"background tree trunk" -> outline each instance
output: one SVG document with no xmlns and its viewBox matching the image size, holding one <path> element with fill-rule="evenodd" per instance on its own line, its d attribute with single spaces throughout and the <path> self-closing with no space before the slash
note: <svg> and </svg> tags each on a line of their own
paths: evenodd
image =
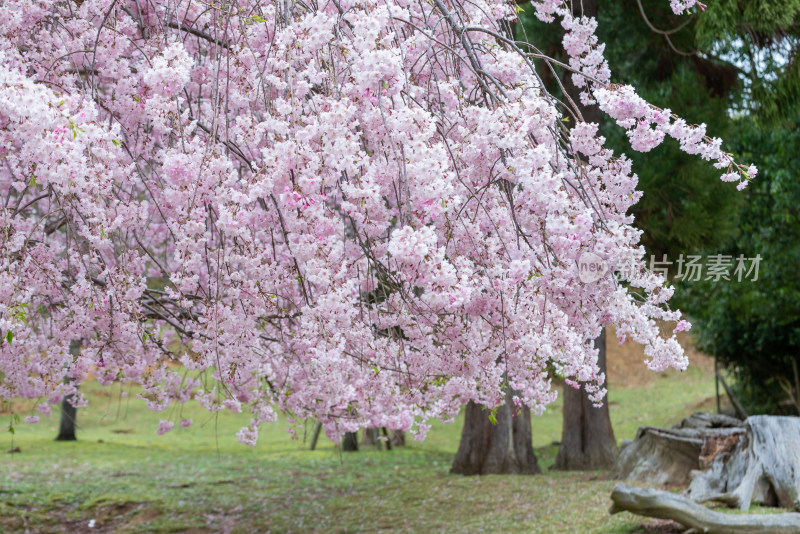
<svg viewBox="0 0 800 534">
<path fill-rule="evenodd" d="M 358 451 L 358 437 L 357 432 L 349 432 L 345 433 L 341 443 L 342 451 Z"/>
<path fill-rule="evenodd" d="M 562 441 L 553 469 L 564 470 L 596 470 L 612 468 L 618 456 L 618 450 L 610 418 L 607 400 L 600 408 L 595 408 L 583 389 L 577 390 L 565 385 L 564 390 Z M 601 372 L 606 373 L 606 336 L 605 328 L 595 342 L 595 346 L 599 349 L 598 362 Z"/>
<path fill-rule="evenodd" d="M 405 446 L 405 432 L 402 430 L 389 430 L 389 439 L 392 447 L 400 447 Z"/>
<path fill-rule="evenodd" d="M 405 446 L 405 433 L 401 430 L 390 430 L 385 427 L 372 427 L 364 429 L 361 444 L 366 447 L 374 447 L 378 450 L 385 448 L 389 450 L 395 447 Z"/>
<path fill-rule="evenodd" d="M 77 408 L 69 402 L 74 398 L 74 395 L 68 395 L 63 398 L 61 404 L 61 415 L 59 431 L 55 441 L 73 441 L 77 440 L 75 431 L 76 427 Z"/>
<path fill-rule="evenodd" d="M 364 429 L 362 440 L 362 445 L 366 447 L 373 447 L 378 450 L 382 450 L 382 443 L 380 439 L 380 427 L 370 427 Z"/>
<path fill-rule="evenodd" d="M 537 474 L 541 472 L 532 447 L 530 410 L 526 407 L 514 409 L 507 403 L 497 408 L 495 424 L 489 420 L 490 411 L 471 401 L 465 408 L 465 418 L 460 445 L 451 469 L 451 473 L 467 475 L 500 474 Z"/>
<path fill-rule="evenodd" d="M 74 399 L 74 395 L 67 395 L 62 399 L 61 406 L 61 415 L 59 431 L 55 441 L 73 441 L 77 440 L 76 435 L 76 427 L 77 409 L 70 401 Z M 81 341 L 72 341 L 70 344 L 70 353 L 74 356 L 78 356 L 81 346 Z M 64 382 L 70 384 L 71 379 L 65 377 Z"/>
</svg>

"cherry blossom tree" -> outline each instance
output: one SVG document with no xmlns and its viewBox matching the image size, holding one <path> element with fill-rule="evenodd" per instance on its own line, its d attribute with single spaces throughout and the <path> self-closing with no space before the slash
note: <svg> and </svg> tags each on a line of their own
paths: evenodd
<svg viewBox="0 0 800 534">
<path fill-rule="evenodd" d="M 640 197 L 629 160 L 606 149 L 595 124 L 583 121 L 574 101 L 560 101 L 544 90 L 539 69 L 570 68 L 584 104 L 595 103 L 627 130 L 633 150 L 648 151 L 669 137 L 723 171 L 722 179 L 744 187 L 756 171 L 736 163 L 706 131 L 644 101 L 631 86 L 613 83 L 591 18 L 576 17 L 562 0 L 536 0 L 530 8 L 542 19 L 563 25 L 567 66 L 510 37 L 515 5 L 495 0 L 309 0 L 214 2 L 195 0 L 7 0 L 0 4 L 0 335 L 0 398 L 36 398 L 44 415 L 67 394 L 84 403 L 77 386 L 91 371 L 103 385 L 121 381 L 141 384 L 140 396 L 153 411 L 193 398 L 210 410 L 250 411 L 253 419 L 237 436 L 252 445 L 262 423 L 276 419 L 276 409 L 321 421 L 332 439 L 367 425 L 403 429 L 424 438 L 429 418 L 451 419 L 470 400 L 490 408 L 506 401 L 539 412 L 555 398 L 550 376 L 555 372 L 602 402 L 604 381 L 592 342 L 603 325 L 614 324 L 619 334 L 644 345 L 649 369 L 683 368 L 688 364 L 673 334 L 661 332 L 656 321 L 681 318 L 666 305 L 673 291 L 644 267 L 640 235 L 627 211 Z M 632 261 L 639 267 L 618 279 L 610 274 L 590 283 L 582 281 L 575 261 L 589 251 L 613 266 Z M 671 0 L 675 11 L 697 9 L 693 0 Z M 157 432 L 169 432 L 175 422 L 163 419 Z"/>
</svg>

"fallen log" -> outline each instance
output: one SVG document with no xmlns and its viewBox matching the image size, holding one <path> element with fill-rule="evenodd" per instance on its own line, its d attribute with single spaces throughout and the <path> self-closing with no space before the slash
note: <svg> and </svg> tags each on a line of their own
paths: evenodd
<svg viewBox="0 0 800 534">
<path fill-rule="evenodd" d="M 787 513 L 758 515 L 752 514 L 726 514 L 711 510 L 683 496 L 665 491 L 652 489 L 644 489 L 617 482 L 612 492 L 611 497 L 613 504 L 609 513 L 614 514 L 625 511 L 644 516 L 675 521 L 695 531 L 711 534 L 736 534 L 740 533 L 755 534 L 800 534 L 800 513 Z"/>
</svg>

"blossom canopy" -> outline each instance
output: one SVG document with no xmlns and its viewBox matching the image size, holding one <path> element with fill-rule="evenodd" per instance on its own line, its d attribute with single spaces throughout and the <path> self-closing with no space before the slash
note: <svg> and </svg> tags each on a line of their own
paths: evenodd
<svg viewBox="0 0 800 534">
<path fill-rule="evenodd" d="M 194 398 L 210 410 L 250 411 L 253 420 L 238 439 L 254 444 L 260 423 L 274 420 L 277 408 L 321 421 L 332 438 L 366 425 L 410 429 L 423 437 L 429 417 L 452 418 L 468 399 L 494 407 L 513 389 L 520 401 L 539 411 L 556 397 L 550 381 L 554 372 L 602 399 L 604 380 L 592 342 L 603 325 L 614 324 L 619 334 L 643 344 L 650 369 L 683 368 L 688 364 L 674 336 L 661 334 L 657 321 L 681 319 L 665 305 L 672 294 L 662 278 L 647 271 L 629 208 L 641 197 L 629 160 L 606 149 L 597 125 L 583 121 L 576 105 L 552 97 L 538 70 L 570 68 L 584 104 L 595 104 L 627 130 L 633 150 L 648 151 L 668 137 L 722 170 L 723 180 L 745 184 L 757 171 L 736 164 L 704 130 L 642 100 L 631 86 L 614 84 L 591 18 L 577 17 L 559 0 L 533 0 L 537 17 L 563 25 L 568 66 L 545 57 L 532 45 L 515 41 L 509 30 L 516 6 L 499 0 L 313 0 L 210 2 L 195 0 L 5 0 L 0 6 L 0 155 L 0 398 L 40 398 L 44 414 L 92 372 L 101 383 L 134 382 L 143 386 L 140 395 L 154 411 Z M 633 261 L 640 269 L 584 284 L 575 262 L 588 251 L 614 266 Z M 697 9 L 692 1 L 671 1 L 676 11 Z M 162 419 L 157 432 L 170 432 L 175 422 Z"/>
</svg>

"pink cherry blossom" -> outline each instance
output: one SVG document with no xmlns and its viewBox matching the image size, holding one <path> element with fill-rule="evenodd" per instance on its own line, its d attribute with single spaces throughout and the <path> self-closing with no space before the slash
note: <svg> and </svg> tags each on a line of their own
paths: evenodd
<svg viewBox="0 0 800 534">
<path fill-rule="evenodd" d="M 688 362 L 674 336 L 662 336 L 657 321 L 680 321 L 681 313 L 667 306 L 673 290 L 646 269 L 640 235 L 628 210 L 641 196 L 630 160 L 607 149 L 596 125 L 580 121 L 568 132 L 561 120 L 577 112 L 548 94 L 537 71 L 538 53 L 506 38 L 505 22 L 516 17 L 513 5 L 497 0 L 372 1 L 239 3 L 236 8 L 197 1 L 84 0 L 80 5 L 49 1 L 7 0 L 0 4 L 0 319 L 0 399 L 37 398 L 44 416 L 67 395 L 77 407 L 87 404 L 78 386 L 91 374 L 102 384 L 138 384 L 140 400 L 156 412 L 193 400 L 209 411 L 249 412 L 252 421 L 236 435 L 241 443 L 255 445 L 261 423 L 276 421 L 279 411 L 320 421 L 331 439 L 369 425 L 408 430 L 422 440 L 432 418 L 451 420 L 469 399 L 491 407 L 503 402 L 509 386 L 518 392 L 513 402 L 539 413 L 555 399 L 551 370 L 601 402 L 606 390 L 592 341 L 604 325 L 615 325 L 619 337 L 643 344 L 650 369 L 685 368 Z M 583 102 L 595 102 L 627 131 L 633 150 L 646 151 L 673 138 L 684 151 L 707 160 L 741 188 L 756 176 L 757 169 L 738 164 L 706 130 L 642 99 L 630 85 L 614 84 L 594 18 L 576 17 L 562 0 L 533 0 L 537 17 L 562 24 L 568 62 Z M 575 265 L 587 251 L 614 265 L 635 265 L 620 283 L 610 274 L 587 285 Z M 672 1 L 673 8 L 683 12 L 697 3 Z M 162 419 L 156 432 L 169 432 L 175 423 Z"/>
<path fill-rule="evenodd" d="M 161 420 L 157 430 L 157 434 L 162 435 L 171 431 L 174 427 L 174 423 L 170 421 L 166 420 Z"/>
<path fill-rule="evenodd" d="M 677 324 L 674 330 L 675 334 L 676 333 L 683 331 L 687 331 L 692 328 L 691 327 L 691 323 L 685 320 L 680 320 Z"/>
</svg>

